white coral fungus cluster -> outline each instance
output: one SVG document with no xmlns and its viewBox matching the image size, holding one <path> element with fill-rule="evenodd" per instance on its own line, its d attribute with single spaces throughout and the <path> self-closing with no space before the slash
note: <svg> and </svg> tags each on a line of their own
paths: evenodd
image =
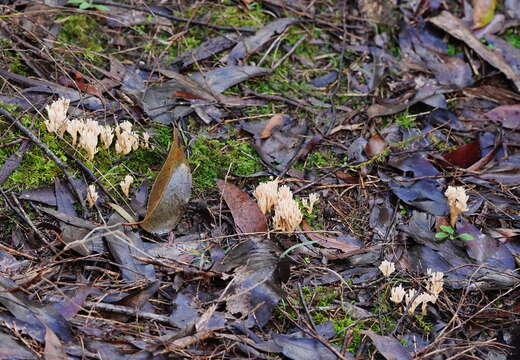
<svg viewBox="0 0 520 360">
<path fill-rule="evenodd" d="M 427 291 L 419 293 L 414 289 L 410 289 L 406 292 L 401 284 L 391 289 L 390 300 L 397 304 L 402 303 L 403 298 L 408 309 L 409 314 L 413 314 L 419 305 L 421 308 L 422 314 L 425 315 L 427 311 L 427 304 L 430 303 L 435 304 L 439 296 L 443 289 L 444 281 L 443 282 L 444 273 L 440 272 L 433 272 L 428 268 L 428 274 L 429 276 L 428 283 L 426 287 Z"/>
<path fill-rule="evenodd" d="M 126 120 L 115 128 L 115 129 L 109 125 L 100 125 L 97 121 L 90 119 L 83 120 L 79 119 L 68 120 L 67 113 L 70 101 L 67 99 L 59 99 L 46 107 L 49 119 L 44 122 L 48 131 L 56 134 L 62 138 L 66 131 L 72 137 L 72 146 L 77 146 L 85 150 L 89 160 L 93 160 L 95 155 L 98 151 L 98 142 L 101 141 L 103 148 L 109 149 L 114 139 L 114 132 L 116 136 L 115 150 L 119 154 L 126 155 L 133 150 L 137 150 L 139 147 L 149 149 L 150 147 L 149 143 L 150 135 L 146 132 L 142 134 L 142 139 L 137 133 L 132 130 L 132 124 Z"/>
<path fill-rule="evenodd" d="M 289 187 L 284 185 L 279 187 L 278 179 L 266 183 L 262 183 L 258 185 L 253 194 L 256 199 L 261 211 L 265 214 L 269 213 L 274 208 L 273 225 L 274 229 L 291 233 L 294 232 L 303 219 L 303 215 L 297 203 L 293 198 L 293 194 Z M 314 205 L 318 200 L 318 194 L 312 194 L 303 202 L 307 212 L 309 208 L 311 212 Z"/>
<path fill-rule="evenodd" d="M 450 210 L 450 222 L 452 226 L 455 226 L 458 216 L 462 213 L 468 210 L 467 203 L 469 198 L 466 194 L 464 187 L 457 187 L 449 186 L 445 192 L 445 196 L 447 197 L 448 203 Z"/>
</svg>

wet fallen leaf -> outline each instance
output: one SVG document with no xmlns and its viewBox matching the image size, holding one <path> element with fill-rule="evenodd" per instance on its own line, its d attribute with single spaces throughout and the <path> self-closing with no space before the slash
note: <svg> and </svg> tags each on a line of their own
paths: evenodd
<svg viewBox="0 0 520 360">
<path fill-rule="evenodd" d="M 183 214 L 185 206 L 189 200 L 191 193 L 192 181 L 191 172 L 186 160 L 183 147 L 180 141 L 180 135 L 175 128 L 172 143 L 169 153 L 157 178 L 152 187 L 148 202 L 147 213 L 141 224 L 142 228 L 150 232 L 158 234 L 169 232 L 176 226 Z"/>
<path fill-rule="evenodd" d="M 231 211 L 236 226 L 240 232 L 244 233 L 265 232 L 268 230 L 266 217 L 261 211 L 257 203 L 245 192 L 240 189 L 235 185 L 226 182 L 219 179 L 216 182 L 225 201 Z"/>
</svg>

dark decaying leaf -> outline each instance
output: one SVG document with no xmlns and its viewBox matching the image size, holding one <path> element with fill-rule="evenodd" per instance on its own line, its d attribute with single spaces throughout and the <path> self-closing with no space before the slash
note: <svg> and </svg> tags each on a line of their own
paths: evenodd
<svg viewBox="0 0 520 360">
<path fill-rule="evenodd" d="M 246 38 L 238 43 L 227 56 L 227 65 L 236 65 L 239 60 L 243 59 L 257 51 L 275 35 L 281 33 L 290 25 L 296 22 L 298 19 L 290 18 L 283 18 L 274 21 L 259 30 L 253 35 Z"/>
<path fill-rule="evenodd" d="M 404 172 L 404 176 L 409 172 L 413 173 L 413 177 L 433 176 L 438 175 L 439 171 L 426 159 L 426 153 L 416 153 L 414 154 L 406 154 L 391 156 L 388 161 L 388 164 Z"/>
<path fill-rule="evenodd" d="M 155 272 L 153 266 L 145 264 L 135 259 L 135 257 L 147 257 L 141 237 L 130 229 L 125 229 L 122 225 L 114 226 L 113 225 L 124 223 L 124 219 L 116 213 L 113 213 L 107 223 L 110 227 L 110 231 L 104 235 L 111 253 L 116 263 L 120 264 L 122 277 L 125 281 L 132 282 L 145 279 L 153 281 L 155 278 Z"/>
<path fill-rule="evenodd" d="M 371 105 L 367 110 L 367 114 L 370 119 L 379 116 L 395 114 L 404 110 L 411 106 L 420 102 L 423 102 L 431 106 L 437 107 L 445 109 L 447 105 L 442 94 L 449 92 L 436 84 L 434 80 L 426 81 L 418 86 L 415 94 L 412 93 L 408 96 L 397 99 L 386 100 L 384 103 Z"/>
<path fill-rule="evenodd" d="M 311 81 L 311 85 L 318 88 L 324 87 L 334 82 L 338 77 L 338 72 L 334 70 L 335 71 L 331 71 L 324 75 L 318 77 Z"/>
<path fill-rule="evenodd" d="M 24 346 L 18 342 L 12 337 L 4 332 L 0 332 L 0 358 L 7 360 L 24 360 L 37 359 L 36 355 L 31 352 Z"/>
<path fill-rule="evenodd" d="M 485 170 L 484 173 L 478 176 L 481 179 L 488 180 L 499 183 L 499 184 L 515 186 L 516 185 L 520 185 L 520 151 L 499 162 L 495 165 Z"/>
<path fill-rule="evenodd" d="M 178 131 L 174 129 L 173 141 L 168 156 L 163 165 L 152 187 L 148 202 L 147 213 L 141 224 L 142 228 L 152 233 L 161 234 L 171 231 L 177 224 L 181 218 L 184 212 L 184 207 L 188 202 L 191 195 L 192 179 L 191 172 L 187 163 Z"/>
<path fill-rule="evenodd" d="M 130 205 L 131 209 L 140 217 L 144 217 L 146 214 L 146 207 L 148 196 L 148 187 L 149 183 L 145 180 L 134 192 L 134 194 L 131 200 Z"/>
<path fill-rule="evenodd" d="M 484 234 L 478 230 L 475 226 L 470 223 L 465 219 L 461 219 L 463 220 L 457 225 L 457 234 L 468 234 L 472 236 L 474 240 L 461 240 L 466 248 L 469 256 L 479 262 L 483 262 L 489 257 L 496 253 L 498 249 L 498 241 Z"/>
<path fill-rule="evenodd" d="M 236 34 L 226 34 L 210 38 L 202 43 L 197 47 L 184 52 L 168 64 L 169 65 L 175 68 L 183 69 L 199 61 L 203 60 L 231 47 L 236 44 L 238 37 Z"/>
<path fill-rule="evenodd" d="M 71 193 L 60 180 L 59 178 L 56 178 L 54 187 L 55 191 L 56 199 L 57 210 L 62 213 L 73 216 L 77 216 L 77 213 L 74 208 L 75 198 Z"/>
<path fill-rule="evenodd" d="M 491 120 L 499 122 L 504 128 L 520 130 L 520 104 L 516 104 L 514 105 L 505 105 L 497 107 L 490 111 L 485 114 Z"/>
<path fill-rule="evenodd" d="M 202 88 L 211 90 L 211 92 L 219 94 L 231 87 L 251 78 L 264 75 L 271 73 L 270 69 L 254 66 L 227 66 L 200 73 L 195 73 L 190 77 L 199 84 Z"/>
<path fill-rule="evenodd" d="M 193 325 L 200 315 L 196 308 L 193 298 L 191 296 L 179 293 L 173 302 L 173 310 L 170 316 L 169 321 L 171 325 L 181 329 L 187 328 L 188 326 Z"/>
<path fill-rule="evenodd" d="M 272 337 L 274 342 L 281 347 L 283 355 L 293 360 L 334 360 L 338 359 L 337 355 L 316 339 L 310 338 L 295 337 L 279 334 L 273 334 Z M 352 358 L 352 355 L 347 355 L 347 359 Z"/>
<path fill-rule="evenodd" d="M 42 306 L 34 304 L 25 297 L 26 296 L 14 290 L 17 288 L 16 284 L 9 279 L 0 276 L 0 302 L 16 319 L 26 323 L 29 328 L 29 333 L 42 334 L 45 332 L 45 328 L 48 327 L 62 340 L 68 343 L 72 338 L 72 334 L 69 323 L 59 313 L 54 310 L 52 306 Z"/>
<path fill-rule="evenodd" d="M 404 348 L 398 340 L 390 336 L 382 336 L 377 334 L 371 330 L 367 330 L 362 332 L 364 334 L 368 336 L 372 341 L 372 342 L 379 352 L 388 360 L 411 360 L 412 358 L 411 354 Z"/>
<path fill-rule="evenodd" d="M 255 142 L 254 147 L 263 160 L 278 170 L 282 171 L 287 165 L 298 153 L 305 139 L 308 132 L 308 128 L 304 121 L 296 121 L 295 119 L 285 117 L 283 124 L 275 127 L 271 131 L 271 136 L 265 139 L 260 138 L 262 132 L 265 128 L 265 124 L 257 126 L 246 123 L 242 123 L 242 128 L 255 136 Z"/>
<path fill-rule="evenodd" d="M 71 297 L 68 297 L 61 301 L 57 303 L 53 304 L 53 308 L 59 313 L 66 319 L 69 320 L 76 314 L 81 310 L 82 305 L 90 294 L 94 291 L 94 288 L 89 286 L 80 286 Z"/>
<path fill-rule="evenodd" d="M 139 310 L 143 308 L 147 303 L 149 306 L 148 300 L 157 293 L 160 287 L 160 281 L 153 281 L 143 288 L 135 291 L 114 303 L 116 305 L 120 305 Z M 123 322 L 128 320 L 130 316 L 123 314 L 109 314 L 107 315 L 110 319 Z"/>
<path fill-rule="evenodd" d="M 399 37 L 401 48 L 403 52 L 405 60 L 412 63 L 432 72 L 439 84 L 451 86 L 458 88 L 463 88 L 473 83 L 471 68 L 462 58 L 447 55 L 448 49 L 442 38 L 422 24 L 414 27 L 409 26 L 404 29 Z"/>
<path fill-rule="evenodd" d="M 443 11 L 440 15 L 428 19 L 435 25 L 447 32 L 454 37 L 464 42 L 487 62 L 504 73 L 504 75 L 512 81 L 518 90 L 520 90 L 520 74 L 511 67 L 500 54 L 488 48 L 477 38 L 471 32 L 460 19 L 457 18 L 447 11 Z"/>
<path fill-rule="evenodd" d="M 190 77 L 171 71 L 161 71 L 172 79 L 158 86 L 149 87 L 144 93 L 142 97 L 142 103 L 143 109 L 152 119 L 168 124 L 175 120 L 190 114 L 194 109 L 186 103 L 185 95 L 189 93 L 191 97 L 195 96 L 211 103 L 222 103 L 226 104 L 229 99 L 230 105 L 235 105 L 236 99 L 218 95 L 226 89 L 250 78 L 267 74 L 271 72 L 269 69 L 253 66 L 229 66 L 201 73 L 194 74 Z M 178 97 L 174 94 L 183 95 Z"/>
<path fill-rule="evenodd" d="M 438 189 L 439 185 L 434 179 L 424 179 L 416 181 L 399 181 L 400 177 L 395 179 L 398 181 L 390 180 L 389 185 L 394 194 L 404 202 L 412 206 L 437 216 L 447 215 L 448 211 L 448 207 L 446 199 L 443 193 Z M 407 180 L 406 178 L 402 178 L 403 180 Z"/>
<path fill-rule="evenodd" d="M 500 55 L 503 59 L 511 68 L 515 72 L 517 76 L 520 76 L 520 49 L 514 46 L 510 43 L 500 37 L 493 35 L 486 35 L 485 38 L 486 41 L 489 45 L 489 47 L 492 47 L 494 52 Z"/>
<path fill-rule="evenodd" d="M 26 152 L 31 149 L 32 145 L 31 141 L 23 141 L 16 152 L 3 162 L 0 169 L 0 185 L 2 185 L 16 169 L 21 163 Z"/>
<path fill-rule="evenodd" d="M 261 211 L 257 203 L 245 192 L 240 189 L 235 185 L 227 183 L 219 178 L 216 182 L 219 188 L 223 198 L 230 209 L 236 226 L 239 232 L 246 233 L 265 232 L 268 230 L 266 217 Z"/>
<path fill-rule="evenodd" d="M 226 301 L 228 311 L 233 314 L 250 314 L 254 309 L 254 315 L 249 317 L 257 326 L 262 327 L 271 319 L 273 309 L 281 298 L 282 292 L 278 275 L 280 266 L 278 250 L 271 240 L 257 237 L 251 237 L 228 252 L 222 261 L 214 266 L 215 271 L 229 272 L 234 271 L 233 283 L 227 289 L 226 293 L 222 296 Z"/>
</svg>

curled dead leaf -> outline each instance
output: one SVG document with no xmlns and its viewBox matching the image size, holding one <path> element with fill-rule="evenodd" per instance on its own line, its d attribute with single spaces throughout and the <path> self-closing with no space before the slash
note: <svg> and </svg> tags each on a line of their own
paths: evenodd
<svg viewBox="0 0 520 360">
<path fill-rule="evenodd" d="M 189 200 L 191 194 L 192 180 L 191 172 L 186 160 L 183 147 L 181 144 L 178 131 L 174 128 L 173 141 L 168 156 L 152 188 L 149 199 L 145 219 L 141 222 L 141 227 L 146 230 L 153 233 L 160 234 L 165 233 L 173 229 L 179 221 L 184 211 L 184 206 Z"/>
</svg>

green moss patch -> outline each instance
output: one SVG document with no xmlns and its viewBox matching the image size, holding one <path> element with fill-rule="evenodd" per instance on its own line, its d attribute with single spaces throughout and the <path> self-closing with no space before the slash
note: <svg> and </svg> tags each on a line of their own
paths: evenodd
<svg viewBox="0 0 520 360">
<path fill-rule="evenodd" d="M 259 156 L 249 142 L 233 140 L 222 140 L 208 139 L 202 136 L 194 141 L 190 148 L 191 152 L 189 160 L 193 175 L 193 187 L 195 192 L 203 192 L 211 187 L 215 187 L 215 179 L 224 177 L 229 169 L 230 173 L 241 176 L 245 175 L 249 175 L 263 170 Z"/>
</svg>

